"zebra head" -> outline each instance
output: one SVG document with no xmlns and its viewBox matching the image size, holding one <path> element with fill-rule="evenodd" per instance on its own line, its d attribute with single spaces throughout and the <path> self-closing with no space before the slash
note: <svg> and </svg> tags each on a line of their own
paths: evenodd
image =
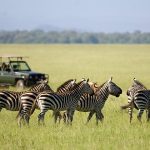
<svg viewBox="0 0 150 150">
<path fill-rule="evenodd" d="M 134 78 L 133 81 L 132 85 L 129 87 L 126 94 L 128 95 L 126 96 L 130 96 L 136 92 L 136 91 L 141 90 L 147 90 L 147 88 L 139 81 Z"/>
<path fill-rule="evenodd" d="M 36 84 L 32 87 L 31 86 L 30 91 L 40 92 L 47 91 L 47 90 L 53 92 L 54 92 L 48 84 L 48 81 L 46 80 L 42 80 L 44 81 L 41 81 Z"/>
<path fill-rule="evenodd" d="M 112 81 L 112 76 L 107 82 L 109 93 L 110 94 L 114 96 L 119 97 L 120 95 L 121 93 L 122 95 L 122 89 L 113 82 Z"/>
</svg>

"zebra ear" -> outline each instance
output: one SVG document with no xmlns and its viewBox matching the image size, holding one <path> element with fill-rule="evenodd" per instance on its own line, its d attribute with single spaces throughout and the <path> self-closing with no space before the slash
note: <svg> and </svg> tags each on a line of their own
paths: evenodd
<svg viewBox="0 0 150 150">
<path fill-rule="evenodd" d="M 85 77 L 84 79 L 83 77 L 81 81 L 85 81 Z"/>
<path fill-rule="evenodd" d="M 109 82 L 113 81 L 112 80 L 112 75 L 108 81 Z"/>
<path fill-rule="evenodd" d="M 44 83 L 47 84 L 48 84 L 48 80 L 45 80 Z"/>
<path fill-rule="evenodd" d="M 136 81 L 136 78 L 133 78 L 133 81 Z"/>
<path fill-rule="evenodd" d="M 89 78 L 88 77 L 87 82 L 89 82 Z"/>
<path fill-rule="evenodd" d="M 76 79 L 75 79 L 72 81 L 73 85 L 76 81 Z"/>
</svg>

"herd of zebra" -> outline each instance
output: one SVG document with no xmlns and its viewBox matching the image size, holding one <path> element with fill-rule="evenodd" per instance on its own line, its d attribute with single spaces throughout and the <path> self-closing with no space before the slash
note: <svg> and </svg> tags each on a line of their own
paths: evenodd
<svg viewBox="0 0 150 150">
<path fill-rule="evenodd" d="M 82 112 L 89 112 L 87 120 L 87 124 L 95 113 L 97 126 L 99 121 L 103 122 L 104 116 L 102 110 L 107 99 L 109 95 L 112 95 L 118 97 L 122 94 L 122 89 L 112 81 L 112 76 L 111 78 L 102 84 L 102 85 L 98 86 L 98 84 L 93 82 L 89 82 L 89 78 L 88 80 L 83 79 L 79 82 L 76 83 L 75 79 L 68 80 L 58 87 L 56 92 L 49 86 L 47 81 L 42 81 L 38 83 L 32 87 L 27 91 L 19 92 L 4 90 L 0 91 L 0 112 L 4 108 L 11 111 L 18 111 L 17 120 L 18 120 L 18 124 L 21 128 L 21 124 L 25 124 L 29 125 L 29 120 L 35 109 L 40 109 L 40 112 L 38 116 L 38 124 L 44 124 L 44 118 L 45 114 L 48 110 L 52 110 L 55 123 L 63 118 L 64 122 L 67 124 L 72 124 L 74 114 L 75 110 Z M 140 110 L 137 117 L 141 123 L 141 117 L 145 109 L 147 113 L 147 122 L 150 118 L 150 91 L 140 82 L 134 78 L 133 83 L 127 91 L 128 100 L 128 104 L 121 106 L 122 110 L 128 108 L 128 112 L 130 116 L 130 121 L 131 123 L 133 108 Z M 62 111 L 65 113 L 61 114 L 61 112 Z"/>
</svg>

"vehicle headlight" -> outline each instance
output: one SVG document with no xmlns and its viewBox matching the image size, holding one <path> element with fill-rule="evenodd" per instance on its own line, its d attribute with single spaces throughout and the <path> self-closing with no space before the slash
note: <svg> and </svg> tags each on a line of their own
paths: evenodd
<svg viewBox="0 0 150 150">
<path fill-rule="evenodd" d="M 24 79 L 27 79 L 29 77 L 25 75 L 20 76 Z"/>
<path fill-rule="evenodd" d="M 23 75 L 20 76 L 24 79 L 25 79 L 25 76 Z"/>
</svg>

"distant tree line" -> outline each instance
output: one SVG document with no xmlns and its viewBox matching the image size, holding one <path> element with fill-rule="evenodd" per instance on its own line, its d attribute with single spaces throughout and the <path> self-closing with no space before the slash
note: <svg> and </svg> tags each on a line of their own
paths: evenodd
<svg viewBox="0 0 150 150">
<path fill-rule="evenodd" d="M 101 44 L 111 44 L 115 43 L 126 44 L 132 44 L 136 43 L 141 44 L 150 44 L 150 33 L 146 33 L 138 31 L 137 31 L 130 33 L 131 32 L 120 33 L 114 32 L 116 33 L 102 33 L 104 32 L 96 33 L 84 32 L 68 31 L 56 32 L 58 31 L 45 32 L 41 30 L 33 30 L 31 31 L 0 31 L 0 43 L 48 43 L 82 43 Z"/>
</svg>

